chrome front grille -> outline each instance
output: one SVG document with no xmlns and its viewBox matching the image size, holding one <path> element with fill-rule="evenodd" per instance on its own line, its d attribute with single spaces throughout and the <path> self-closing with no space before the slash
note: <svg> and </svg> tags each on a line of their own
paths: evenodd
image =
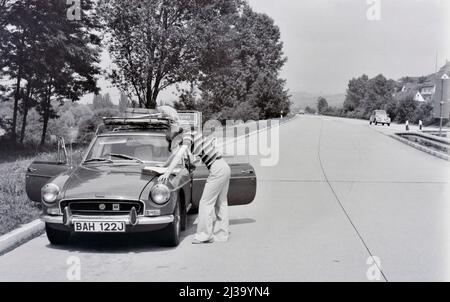
<svg viewBox="0 0 450 302">
<path fill-rule="evenodd" d="M 115 200 L 64 200 L 60 202 L 61 212 L 66 207 L 68 207 L 72 215 L 85 215 L 90 216 L 109 215 L 107 216 L 116 215 L 128 215 L 134 206 L 138 215 L 143 214 L 144 208 L 142 201 Z"/>
</svg>

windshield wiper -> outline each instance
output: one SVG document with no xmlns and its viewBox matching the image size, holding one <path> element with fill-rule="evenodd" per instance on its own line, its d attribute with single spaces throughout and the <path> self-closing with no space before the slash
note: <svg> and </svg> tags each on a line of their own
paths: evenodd
<svg viewBox="0 0 450 302">
<path fill-rule="evenodd" d="M 144 163 L 143 162 L 141 159 L 130 156 L 123 154 L 107 153 L 109 154 L 105 154 L 105 156 L 109 156 L 125 159 L 130 160 L 134 160 L 140 163 Z"/>
<path fill-rule="evenodd" d="M 84 162 L 84 163 L 93 162 L 108 162 L 112 163 L 113 161 L 109 159 L 105 158 L 92 158 L 90 159 L 89 159 L 85 161 Z"/>
</svg>

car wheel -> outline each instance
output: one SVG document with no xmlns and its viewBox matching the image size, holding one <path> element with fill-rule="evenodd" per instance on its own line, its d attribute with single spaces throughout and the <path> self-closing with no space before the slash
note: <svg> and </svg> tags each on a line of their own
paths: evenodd
<svg viewBox="0 0 450 302">
<path fill-rule="evenodd" d="M 382 123 L 382 127 L 383 126 L 386 124 Z"/>
<path fill-rule="evenodd" d="M 180 202 L 177 202 L 174 212 L 173 217 L 174 215 L 174 221 L 167 226 L 164 230 L 162 236 L 163 234 L 163 244 L 166 246 L 174 247 L 178 246 L 180 242 L 181 222 L 181 206 Z"/>
<path fill-rule="evenodd" d="M 369 124 L 372 125 L 372 121 L 369 121 Z"/>
<path fill-rule="evenodd" d="M 390 126 L 390 123 L 388 123 L 387 126 Z"/>
<path fill-rule="evenodd" d="M 375 121 L 375 126 L 379 125 L 377 124 L 379 123 Z"/>
<path fill-rule="evenodd" d="M 59 230 L 52 227 L 50 224 L 46 223 L 46 234 L 48 239 L 52 245 L 64 245 L 68 243 L 70 239 L 70 232 L 68 231 Z"/>
</svg>

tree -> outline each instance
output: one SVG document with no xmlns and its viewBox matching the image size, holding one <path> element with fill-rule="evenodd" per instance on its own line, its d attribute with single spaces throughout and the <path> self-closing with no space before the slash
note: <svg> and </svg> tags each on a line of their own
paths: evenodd
<svg viewBox="0 0 450 302">
<path fill-rule="evenodd" d="M 79 126 L 77 141 L 82 144 L 87 145 L 92 139 L 97 129 L 103 122 L 103 117 L 111 117 L 118 116 L 119 112 L 117 109 L 105 108 L 103 109 L 96 110 L 92 116 L 87 116 L 80 121 Z"/>
<path fill-rule="evenodd" d="M 22 122 L 20 136 L 20 143 L 23 143 L 24 141 L 27 122 L 28 113 L 30 109 L 36 106 L 37 102 L 35 98 L 36 87 L 34 87 L 33 80 L 29 78 L 28 79 L 27 84 L 25 89 L 22 89 L 21 97 L 22 101 L 22 103 L 20 109 L 22 116 Z"/>
<path fill-rule="evenodd" d="M 102 94 L 98 94 L 94 95 L 93 102 L 93 109 L 95 110 L 99 109 L 110 108 L 114 107 L 114 105 L 111 100 L 109 93 L 107 93 L 103 95 Z"/>
<path fill-rule="evenodd" d="M 221 112 L 221 118 L 224 120 L 243 121 L 245 122 L 251 120 L 255 120 L 253 121 L 260 119 L 259 113 L 255 108 L 253 105 L 248 102 L 244 102 L 237 104 L 236 107 L 230 107 L 224 108 Z"/>
<path fill-rule="evenodd" d="M 97 91 L 95 75 L 99 73 L 99 69 L 95 64 L 99 62 L 99 38 L 92 31 L 98 28 L 95 20 L 97 19 L 93 11 L 94 1 L 82 1 L 81 6 L 83 13 L 82 21 L 69 21 L 66 16 L 67 7 L 64 1 L 54 0 L 43 1 L 29 0 L 12 1 L 6 21 L 7 27 L 6 47 L 8 51 L 3 63 L 9 67 L 2 71 L 15 80 L 14 107 L 12 136 L 15 141 L 18 110 L 20 97 L 25 95 L 23 106 L 24 110 L 29 107 L 28 102 L 32 95 L 37 101 L 37 108 L 42 116 L 43 128 L 42 126 L 41 146 L 45 141 L 49 119 L 56 116 L 51 104 L 53 100 L 63 101 L 65 99 L 75 101 L 86 92 L 93 92 Z M 24 129 L 26 122 L 26 116 L 21 129 Z M 26 90 L 21 90 L 24 84 Z"/>
<path fill-rule="evenodd" d="M 399 123 L 403 123 L 407 121 L 413 122 L 415 117 L 415 112 L 417 108 L 417 103 L 410 94 L 399 101 L 397 110 L 396 115 L 396 119 Z"/>
<path fill-rule="evenodd" d="M 129 101 L 127 96 L 123 93 L 120 93 L 119 105 L 118 106 L 121 113 L 125 112 L 126 109 L 130 107 L 131 107 L 130 101 Z"/>
<path fill-rule="evenodd" d="M 290 104 L 288 92 L 284 89 L 285 81 L 277 78 L 274 74 L 266 73 L 268 74 L 259 74 L 256 80 L 251 87 L 248 96 L 248 103 L 253 105 L 255 114 L 252 115 L 252 119 L 268 119 L 278 117 L 281 115 L 287 115 L 290 111 Z M 243 102 L 244 105 L 247 102 Z"/>
<path fill-rule="evenodd" d="M 385 107 L 385 109 L 391 120 L 396 120 L 397 113 L 397 109 L 399 105 L 399 103 L 395 98 L 391 98 L 387 103 Z"/>
<path fill-rule="evenodd" d="M 321 114 L 325 112 L 328 108 L 328 104 L 327 100 L 323 97 L 319 97 L 317 100 L 317 111 Z"/>
<path fill-rule="evenodd" d="M 427 81 L 427 77 L 425 76 L 420 76 L 418 79 L 418 84 L 423 84 Z"/>
<path fill-rule="evenodd" d="M 8 31 L 6 27 L 8 23 L 8 19 L 10 12 L 11 6 L 13 2 L 12 0 L 0 0 L 0 72 L 6 65 L 5 56 L 8 50 Z"/>
<path fill-rule="evenodd" d="M 305 113 L 311 114 L 315 114 L 316 113 L 316 109 L 313 108 L 309 106 L 306 106 L 305 111 Z"/>
<path fill-rule="evenodd" d="M 360 105 L 361 101 L 365 98 L 367 89 L 367 84 L 369 80 L 368 76 L 365 74 L 358 78 L 354 78 L 350 80 L 348 86 L 346 96 L 344 103 L 344 111 L 353 111 L 357 109 Z"/>
<path fill-rule="evenodd" d="M 279 72 L 286 60 L 283 54 L 283 44 L 281 40 L 279 29 L 271 18 L 264 14 L 254 12 L 249 5 L 244 3 L 237 13 L 228 15 L 225 22 L 218 22 L 214 20 L 209 32 L 211 38 L 207 40 L 207 45 L 202 50 L 202 63 L 201 67 L 202 77 L 198 80 L 202 98 L 201 107 L 204 111 L 204 116 L 218 118 L 228 115 L 229 111 L 238 108 L 240 103 L 248 104 L 254 107 L 255 115 L 261 118 L 271 118 L 280 116 L 281 111 L 287 114 L 290 106 L 288 92 L 284 89 L 285 81 L 279 79 Z"/>
<path fill-rule="evenodd" d="M 0 64 L 2 74 L 6 75 L 15 80 L 14 87 L 14 100 L 13 115 L 11 129 L 11 138 L 15 143 L 16 139 L 16 132 L 21 86 L 23 79 L 23 70 L 25 66 L 32 64 L 28 59 L 32 58 L 29 52 L 33 46 L 36 34 L 34 30 L 36 23 L 36 18 L 34 18 L 27 2 L 25 1 L 1 1 L 1 14 L 0 12 L 1 31 L 0 50 L 2 51 Z M 8 30 L 8 25 L 11 28 Z"/>
<path fill-rule="evenodd" d="M 392 100 L 392 96 L 395 90 L 395 82 L 386 78 L 381 74 L 373 78 L 368 81 L 367 86 L 366 94 L 362 104 L 364 110 L 364 114 L 366 118 L 370 115 L 373 110 L 380 109 L 386 109 L 387 104 Z"/>
<path fill-rule="evenodd" d="M 69 102 L 67 102 L 60 106 L 56 109 L 58 117 L 57 119 L 51 120 L 49 122 L 49 132 L 55 135 L 64 137 L 67 142 L 73 142 L 77 137 L 77 136 L 81 122 L 92 117 L 94 113 L 90 107 L 86 105 Z"/>
<path fill-rule="evenodd" d="M 196 1 L 174 0 L 132 0 L 128 1 L 116 0 L 102 2 L 101 9 L 103 20 L 110 38 L 108 42 L 110 52 L 117 67 L 111 74 L 112 81 L 123 90 L 137 99 L 140 107 L 155 108 L 160 91 L 176 83 L 195 80 L 198 75 L 199 57 L 207 31 L 205 27 L 208 23 L 208 19 L 220 17 L 236 1 L 218 1 L 210 0 Z"/>
<path fill-rule="evenodd" d="M 396 82 L 390 79 L 387 79 L 381 74 L 371 79 L 369 79 L 365 74 L 358 78 L 354 78 L 349 81 L 346 97 L 344 104 L 344 110 L 347 116 L 350 116 L 360 118 L 368 118 L 371 112 L 376 109 L 384 109 L 394 116 L 396 104 L 392 97 L 396 89 Z"/>
<path fill-rule="evenodd" d="M 433 111 L 433 106 L 431 102 L 424 102 L 417 106 L 415 114 L 414 122 L 417 123 L 420 119 L 424 123 L 422 124 L 427 125 L 431 124 L 434 120 L 432 113 Z"/>
</svg>

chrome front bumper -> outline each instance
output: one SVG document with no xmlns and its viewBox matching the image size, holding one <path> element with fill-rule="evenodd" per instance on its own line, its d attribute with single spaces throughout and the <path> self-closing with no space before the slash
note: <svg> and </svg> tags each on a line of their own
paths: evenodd
<svg viewBox="0 0 450 302">
<path fill-rule="evenodd" d="M 128 225 L 133 225 L 130 220 L 130 215 L 110 216 L 89 216 L 71 215 L 70 218 L 70 224 L 73 224 L 73 222 L 82 221 L 97 221 L 120 222 L 124 222 Z M 139 216 L 137 218 L 137 225 L 156 225 L 172 223 L 174 220 L 174 215 L 166 215 L 164 216 L 153 217 Z M 58 224 L 64 224 L 62 215 L 41 215 L 40 218 L 43 221 L 47 223 Z"/>
</svg>

